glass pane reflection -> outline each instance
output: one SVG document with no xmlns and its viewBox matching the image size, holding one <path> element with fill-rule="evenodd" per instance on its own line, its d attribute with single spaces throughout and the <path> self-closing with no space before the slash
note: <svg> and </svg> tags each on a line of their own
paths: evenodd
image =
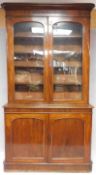
<svg viewBox="0 0 96 175">
<path fill-rule="evenodd" d="M 35 98 L 36 99 L 42 99 L 43 97 L 43 92 L 44 86 L 43 77 L 44 65 L 43 61 L 44 53 L 44 28 L 42 24 L 37 22 L 23 22 L 19 23 L 16 23 L 14 26 L 14 46 L 15 44 L 14 51 L 14 60 L 15 78 L 15 98 L 18 99 L 29 99 L 34 100 L 34 96 Z"/>
<path fill-rule="evenodd" d="M 58 100 L 58 99 L 65 100 L 78 100 L 82 98 L 82 25 L 78 23 L 66 22 L 58 22 L 53 25 L 53 61 L 54 79 L 53 85 L 54 89 L 54 98 Z"/>
</svg>

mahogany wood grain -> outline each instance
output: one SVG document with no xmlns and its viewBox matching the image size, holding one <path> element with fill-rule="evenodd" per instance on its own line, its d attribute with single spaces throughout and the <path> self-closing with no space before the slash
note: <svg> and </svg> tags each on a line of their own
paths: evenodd
<svg viewBox="0 0 96 175">
<path fill-rule="evenodd" d="M 89 103 L 89 71 L 90 57 L 89 59 L 90 47 L 90 13 L 95 4 L 88 3 L 72 4 L 42 4 L 20 3 L 5 3 L 1 5 L 6 11 L 7 40 L 8 85 L 8 104 L 4 105 L 5 133 L 5 152 L 4 171 L 52 171 L 75 172 L 88 172 L 92 170 L 91 153 L 91 141 L 92 119 L 92 107 Z M 76 40 L 82 38 L 82 64 L 76 60 L 66 61 L 66 65 L 82 68 L 82 95 L 78 90 L 74 92 L 60 92 L 54 91 L 53 85 L 54 79 L 53 67 L 52 63 L 53 59 L 53 30 L 52 26 L 56 23 L 61 21 L 66 22 L 77 23 L 82 26 L 82 36 L 75 34 L 71 36 L 71 41 L 74 36 Z M 25 35 L 19 33 L 14 35 L 14 26 L 16 23 L 33 22 L 33 21 L 42 24 L 44 28 L 43 47 L 44 54 L 43 61 L 44 65 L 40 63 L 40 69 L 44 68 L 43 75 L 43 79 L 44 87 L 43 92 L 30 92 L 29 97 L 27 92 L 21 92 L 15 91 L 15 83 L 18 82 L 20 77 L 15 77 L 15 70 L 18 66 L 18 70 L 22 65 L 22 68 L 31 68 L 36 66 L 36 62 L 28 61 L 28 65 L 25 61 L 14 61 L 14 51 L 29 51 L 33 49 L 33 46 L 27 47 L 21 45 L 17 46 L 14 43 L 14 38 L 23 37 L 30 39 L 32 34 L 30 32 Z M 73 49 L 80 51 L 78 45 L 73 48 L 71 42 L 68 47 L 64 45 L 60 47 L 54 46 L 55 49 Z M 22 81 L 23 83 L 28 81 L 23 76 Z M 65 75 L 67 84 L 69 75 Z M 41 45 L 34 49 L 41 49 Z M 80 81 L 81 83 L 81 75 L 78 75 Z M 59 78 L 62 79 L 62 73 Z M 38 75 L 36 78 L 42 78 Z M 55 78 L 56 83 L 58 83 L 56 77 Z"/>
<path fill-rule="evenodd" d="M 69 4 L 71 3 L 66 4 L 68 3 L 64 4 L 65 3 L 61 4 L 57 3 L 59 4 L 50 3 L 52 4 L 48 4 L 40 3 L 42 4 L 36 3 L 38 4 L 34 3 L 35 4 L 29 3 L 3 3 L 2 6 L 4 9 L 9 10 L 21 10 L 21 9 L 25 10 L 29 10 L 33 9 L 38 10 L 40 9 L 45 10 L 43 9 L 48 10 L 46 9 L 53 10 L 57 10 L 55 9 L 63 10 L 61 9 L 66 10 L 88 10 L 88 11 L 92 10 L 92 9 L 94 6 L 94 4 L 90 3 L 77 3 Z"/>
<path fill-rule="evenodd" d="M 74 101 L 70 98 L 62 100 L 61 101 L 66 103 L 67 102 L 73 103 L 73 102 L 78 103 L 88 103 L 89 99 L 89 56 L 88 47 L 89 49 L 89 18 L 80 18 L 82 19 L 75 17 L 76 18 L 70 17 L 72 18 L 54 17 L 49 17 L 49 18 L 48 22 L 50 27 L 48 27 L 46 18 L 36 17 L 30 18 L 24 18 L 21 17 L 13 19 L 8 19 L 8 42 L 9 42 L 8 47 L 8 54 L 10 58 L 8 58 L 8 83 L 9 91 L 8 89 L 9 98 L 9 102 L 15 101 L 18 101 L 15 103 L 20 103 L 18 102 L 25 103 L 31 103 L 38 100 L 31 98 L 27 100 L 28 99 L 22 101 L 22 99 L 16 100 L 14 95 L 15 93 L 15 84 L 14 80 L 15 80 L 14 64 L 13 57 L 15 49 L 17 49 L 17 47 L 16 45 L 14 49 L 13 43 L 13 39 L 12 39 L 14 35 L 13 32 L 13 24 L 15 24 L 17 22 L 24 22 L 28 20 L 29 21 L 36 21 L 43 24 L 44 26 L 45 31 L 44 44 L 44 53 L 45 51 L 44 60 L 44 98 L 43 98 L 45 102 L 49 102 L 54 101 L 55 103 L 53 88 L 53 81 L 54 83 L 53 74 L 53 69 L 52 64 L 53 60 L 52 55 L 52 31 L 52 25 L 57 22 L 63 21 L 66 22 L 66 21 L 71 22 L 73 21 L 82 24 L 83 28 L 84 28 L 84 32 L 82 36 L 83 38 L 82 57 L 82 84 L 83 82 L 82 91 L 82 98 L 74 98 Z M 56 102 L 60 103 L 60 98 L 56 98 Z M 21 53 L 22 50 L 21 47 L 17 46 Z M 48 35 L 48 31 L 49 29 L 49 33 Z M 28 49 L 29 50 L 30 50 L 29 46 Z M 23 51 L 26 52 L 26 51 L 27 50 Z M 12 66 L 9 65 L 11 64 Z M 11 45 L 10 43 L 11 41 Z"/>
<path fill-rule="evenodd" d="M 23 170 L 21 165 L 20 164 L 26 163 L 30 165 L 29 170 L 34 169 L 32 165 L 32 163 L 37 163 L 35 164 L 42 163 L 49 163 L 49 167 L 48 170 L 52 170 L 50 166 L 50 165 L 53 166 L 53 170 L 56 170 L 52 163 L 56 164 L 57 163 L 58 170 L 59 168 L 59 164 L 63 164 L 64 166 L 61 170 L 62 172 L 64 167 L 66 167 L 65 172 L 68 165 L 69 169 L 70 172 L 70 163 L 72 163 L 73 170 L 75 171 L 77 164 L 79 165 L 78 171 L 83 170 L 80 167 L 81 164 L 89 163 L 89 161 L 91 166 L 90 158 L 90 154 L 91 124 L 91 113 L 89 112 L 82 112 L 81 114 L 81 110 L 77 111 L 79 112 L 74 112 L 74 110 L 69 113 L 70 109 L 70 107 L 67 113 L 65 111 L 61 113 L 60 110 L 58 113 L 46 112 L 47 113 L 41 112 L 34 112 L 34 111 L 30 113 L 23 112 L 23 107 L 21 113 L 18 109 L 16 113 L 15 113 L 11 110 L 10 114 L 8 111 L 5 115 L 6 138 L 6 152 L 5 165 L 5 169 L 9 167 L 9 170 L 12 170 L 13 165 L 16 164 L 21 166 L 21 170 Z M 7 162 L 10 162 L 11 167 L 9 166 L 8 166 Z M 43 170 L 45 170 L 46 166 L 45 165 Z M 86 172 L 87 170 L 87 166 L 85 170 Z M 16 169 L 19 170 L 19 168 Z M 26 170 L 28 170 L 27 167 Z"/>
</svg>

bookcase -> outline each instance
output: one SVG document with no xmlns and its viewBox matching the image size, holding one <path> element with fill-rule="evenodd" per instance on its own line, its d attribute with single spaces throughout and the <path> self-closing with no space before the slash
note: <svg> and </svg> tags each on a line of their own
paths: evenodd
<svg viewBox="0 0 96 175">
<path fill-rule="evenodd" d="M 19 3 L 3 3 L 2 6 L 6 12 L 7 40 L 7 46 L 8 78 L 8 104 L 4 105 L 5 119 L 5 139 L 6 143 L 5 150 L 5 156 L 4 167 L 5 171 L 12 170 L 54 171 L 85 172 L 91 171 L 92 165 L 90 158 L 91 134 L 92 107 L 89 103 L 89 66 L 90 60 L 89 56 L 90 42 L 90 13 L 95 4 L 84 3 L 82 4 L 41 4 Z"/>
</svg>

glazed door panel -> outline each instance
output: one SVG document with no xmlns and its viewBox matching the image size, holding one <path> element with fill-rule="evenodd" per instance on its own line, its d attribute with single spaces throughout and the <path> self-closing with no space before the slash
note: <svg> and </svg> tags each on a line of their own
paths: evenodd
<svg viewBox="0 0 96 175">
<path fill-rule="evenodd" d="M 8 143 L 7 146 L 8 149 L 7 156 L 11 161 L 12 158 L 12 161 L 24 161 L 26 160 L 30 162 L 45 162 L 47 158 L 47 146 L 46 148 L 47 140 L 47 115 L 43 114 L 7 114 L 6 117 L 6 126 L 7 142 Z"/>
<path fill-rule="evenodd" d="M 86 78 L 88 74 L 88 69 L 85 64 L 85 59 L 87 65 L 88 61 L 88 54 L 87 56 L 88 50 L 88 44 L 85 40 L 87 35 L 88 35 L 87 26 L 88 25 L 86 19 L 84 22 L 84 20 L 73 18 L 75 19 L 71 21 L 69 18 L 57 17 L 59 18 L 51 17 L 49 18 L 50 34 L 51 41 L 50 44 L 50 66 L 52 77 L 51 75 L 52 87 L 51 96 L 51 100 L 56 101 L 81 102 L 79 103 L 86 101 L 87 94 L 86 96 L 85 94 L 87 93 L 86 88 L 86 82 L 88 86 L 88 81 Z M 86 30 L 85 34 L 84 32 Z"/>
<path fill-rule="evenodd" d="M 89 114 L 77 114 L 79 113 L 68 114 L 64 113 L 66 114 L 51 114 L 50 116 L 49 123 L 50 129 L 50 134 L 49 159 L 50 162 L 64 162 L 69 161 L 70 163 L 70 160 L 74 162 L 76 161 L 78 162 L 86 160 L 88 157 L 89 147 L 88 139 L 89 141 L 90 139 L 90 131 L 88 131 L 89 124 L 90 126 L 91 124 L 91 116 L 90 118 Z M 87 150 L 88 152 L 85 152 L 85 149 L 87 145 Z M 90 124 L 89 122 L 90 120 Z M 89 133 L 89 137 L 88 135 Z"/>
<path fill-rule="evenodd" d="M 48 70 L 46 62 L 47 58 L 47 53 L 46 49 L 47 41 L 47 21 L 45 17 L 34 17 L 30 18 L 15 18 L 14 20 L 10 19 L 8 19 L 8 40 L 11 45 L 12 45 L 11 50 L 9 47 L 9 60 L 8 58 L 9 63 L 8 66 L 10 70 L 9 71 L 9 94 L 11 91 L 11 95 L 9 95 L 10 102 L 11 101 L 23 101 L 21 102 L 28 101 L 47 101 L 48 97 L 47 90 L 48 92 L 48 88 L 47 81 L 48 83 L 47 76 L 47 70 Z M 12 64 L 13 65 L 11 69 L 10 68 L 10 64 Z"/>
<path fill-rule="evenodd" d="M 75 18 L 71 20 L 64 17 L 33 17 L 31 18 L 21 18 L 9 19 L 7 20 L 8 26 L 8 72 L 9 100 L 10 102 L 14 101 L 18 102 L 19 101 L 23 103 L 38 101 L 49 102 L 71 102 L 71 103 L 75 102 L 84 103 L 88 102 L 88 80 L 89 66 L 88 43 L 88 39 L 89 34 L 88 27 L 88 21 L 85 19 L 79 19 Z M 11 67 L 10 69 L 10 65 L 14 65 Z"/>
</svg>

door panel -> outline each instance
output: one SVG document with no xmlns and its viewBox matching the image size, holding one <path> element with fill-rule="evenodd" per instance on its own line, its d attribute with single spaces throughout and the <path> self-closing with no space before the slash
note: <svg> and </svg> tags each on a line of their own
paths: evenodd
<svg viewBox="0 0 96 175">
<path fill-rule="evenodd" d="M 22 101 L 24 104 L 24 101 L 47 101 L 47 96 L 48 96 L 46 92 L 47 90 L 47 84 L 46 82 L 48 81 L 46 77 L 47 76 L 46 59 L 47 55 L 46 48 L 47 39 L 46 41 L 47 27 L 46 26 L 47 21 L 46 18 L 42 17 L 34 17 L 32 18 L 21 18 L 9 19 L 8 24 L 8 34 L 9 32 L 8 38 L 9 44 L 10 42 L 12 46 L 11 50 L 9 47 L 9 60 L 9 82 L 9 88 L 10 88 L 9 92 L 11 92 L 11 95 L 9 95 L 9 99 L 12 100 L 12 98 L 16 101 Z M 10 68 L 10 64 L 12 64 L 13 65 L 11 69 Z"/>
<path fill-rule="evenodd" d="M 68 19 L 64 17 L 48 17 L 41 17 L 23 18 L 7 19 L 8 27 L 8 68 L 9 100 L 10 102 L 14 101 L 18 102 L 19 101 L 23 103 L 28 102 L 40 101 L 49 102 L 72 102 L 70 103 L 76 102 L 83 103 L 88 102 L 88 80 L 89 66 L 88 41 L 88 27 L 88 23 L 87 19 L 80 19 L 76 18 Z"/>
<path fill-rule="evenodd" d="M 82 25 L 78 23 L 70 22 L 57 22 L 59 23 L 55 23 L 52 28 L 53 28 L 53 98 L 57 100 L 59 99 L 64 100 L 80 100 L 82 97 Z"/>
<path fill-rule="evenodd" d="M 87 158 L 85 151 L 87 136 L 88 138 L 88 133 L 89 131 L 87 130 L 91 122 L 89 124 L 88 120 L 91 120 L 91 117 L 88 115 L 86 116 L 82 114 L 75 113 L 73 114 L 54 114 L 50 115 L 49 123 L 50 129 L 50 142 L 49 161 L 54 162 L 63 162 L 67 160 L 70 161 L 70 160 L 75 161 L 77 158 L 77 161 L 82 161 Z M 87 144 L 87 150 L 88 148 L 88 142 Z"/>
<path fill-rule="evenodd" d="M 23 161 L 27 160 L 33 162 L 31 161 L 38 162 L 44 162 L 47 158 L 46 148 L 47 136 L 47 115 L 41 114 L 12 114 L 14 115 L 7 114 L 6 119 L 6 127 L 9 134 L 9 136 L 8 134 L 10 146 L 9 144 L 9 150 L 8 154 L 12 155 L 11 156 L 10 158 L 16 161 Z M 10 152 L 11 150 L 11 154 Z"/>
<path fill-rule="evenodd" d="M 49 17 L 50 35 L 51 40 L 50 45 L 50 53 L 51 71 L 52 75 L 51 79 L 52 83 L 51 100 L 56 101 L 66 101 L 71 102 L 75 101 L 76 102 L 81 102 L 79 103 L 86 101 L 87 95 L 86 86 L 86 82 L 88 86 L 88 79 L 86 79 L 86 78 L 88 74 L 88 70 L 85 64 L 85 59 L 87 63 L 88 61 L 88 54 L 86 58 L 86 54 L 88 53 L 88 47 L 86 42 L 85 41 L 86 36 L 88 35 L 87 26 L 88 25 L 86 21 L 80 19 L 74 18 L 74 20 L 69 19 L 60 17 Z M 86 30 L 86 33 L 83 32 Z"/>
<path fill-rule="evenodd" d="M 21 23 L 16 23 L 14 26 L 14 51 L 15 79 L 15 98 L 20 100 L 21 99 L 34 99 L 34 95 L 35 95 L 35 99 L 43 99 L 44 87 L 44 44 L 44 25 L 43 27 L 42 23 L 34 22 L 19 22 Z"/>
<path fill-rule="evenodd" d="M 59 114 L 6 114 L 5 118 L 6 134 L 6 151 L 7 155 L 6 156 L 7 160 L 5 161 L 20 161 L 39 162 L 67 162 L 65 161 L 72 162 L 89 161 L 90 157 L 90 151 L 91 119 L 91 114 L 89 113 L 79 114 L 81 113 L 72 113 L 70 114 L 66 113 L 62 114 L 63 113 Z"/>
</svg>

